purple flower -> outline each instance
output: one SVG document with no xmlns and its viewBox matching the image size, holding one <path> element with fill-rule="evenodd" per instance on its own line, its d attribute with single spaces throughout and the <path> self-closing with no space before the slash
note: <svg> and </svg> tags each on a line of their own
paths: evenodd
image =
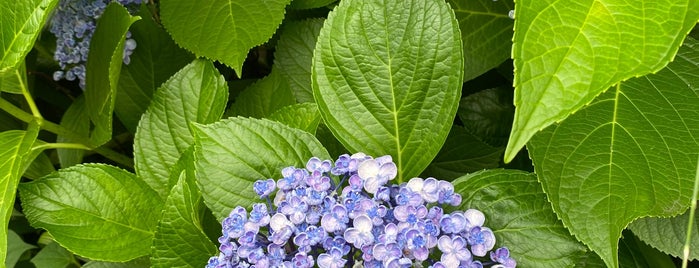
<svg viewBox="0 0 699 268">
<path fill-rule="evenodd" d="M 276 188 L 276 182 L 272 179 L 269 179 L 265 180 L 259 180 L 254 183 L 253 186 L 254 191 L 262 198 L 269 196 Z"/>
<path fill-rule="evenodd" d="M 516 261 L 513 259 L 509 257 L 509 250 L 505 247 L 501 247 L 490 253 L 490 259 L 501 264 L 505 267 L 508 268 L 512 268 L 516 267 Z"/>
<path fill-rule="evenodd" d="M 440 220 L 440 224 L 442 228 L 442 231 L 446 234 L 459 233 L 465 230 L 467 224 L 467 220 L 462 213 L 455 212 L 451 214 L 444 214 Z"/>
<path fill-rule="evenodd" d="M 247 221 L 247 212 L 243 207 L 239 206 L 232 210 L 228 217 L 224 219 L 222 223 L 223 235 L 231 239 L 235 239 L 243 235 L 246 221 Z"/>
<path fill-rule="evenodd" d="M 251 212 L 250 213 L 250 221 L 258 225 L 259 226 L 264 226 L 268 224 L 270 220 L 270 216 L 266 205 L 262 203 L 255 203 L 257 204 L 253 204 L 253 207 Z"/>
<path fill-rule="evenodd" d="M 402 253 L 400 247 L 395 243 L 379 243 L 373 246 L 373 254 L 375 259 L 382 261 L 387 261 L 394 258 L 398 258 L 402 257 Z"/>
<path fill-rule="evenodd" d="M 439 196 L 438 203 L 443 204 L 449 204 L 453 206 L 457 206 L 461 203 L 462 199 L 458 193 L 454 193 L 454 189 L 453 185 L 449 182 L 445 181 L 439 181 L 438 184 L 439 192 Z"/>
<path fill-rule="evenodd" d="M 468 242 L 471 247 L 471 251 L 473 255 L 481 257 L 485 256 L 487 252 L 491 250 L 494 246 L 495 242 L 495 236 L 489 228 L 485 227 L 479 227 L 477 226 L 468 231 Z"/>
<path fill-rule="evenodd" d="M 282 202 L 279 207 L 279 211 L 284 214 L 288 216 L 290 221 L 294 224 L 299 224 L 305 221 L 306 213 L 308 209 L 308 205 L 300 198 L 296 196 L 292 196 L 291 198 L 287 200 Z"/>
<path fill-rule="evenodd" d="M 383 186 L 388 181 L 393 179 L 397 174 L 397 169 L 396 165 L 392 162 L 388 161 L 382 164 L 374 159 L 369 159 L 361 163 L 358 168 L 357 173 L 359 177 L 363 179 L 364 183 L 364 188 L 368 193 L 375 194 L 380 186 Z"/>
<path fill-rule="evenodd" d="M 312 157 L 307 163 L 306 165 L 306 169 L 310 172 L 318 171 L 321 173 L 329 172 L 331 170 L 332 166 L 332 162 L 329 160 L 320 160 L 320 159 L 316 157 Z"/>
<path fill-rule="evenodd" d="M 293 258 L 291 262 L 293 266 L 293 267 L 300 268 L 308 268 L 313 267 L 314 263 L 313 257 L 309 256 L 305 253 L 299 252 Z"/>
<path fill-rule="evenodd" d="M 278 213 L 271 217 L 270 224 L 270 228 L 272 232 L 270 239 L 274 244 L 283 245 L 290 238 L 293 233 L 293 226 L 292 222 L 287 219 L 286 216 L 280 213 Z"/>
<path fill-rule="evenodd" d="M 427 246 L 427 240 L 426 236 L 416 229 L 411 229 L 406 232 L 405 236 L 406 244 L 406 248 L 411 251 L 415 259 L 419 261 L 423 261 L 427 259 L 429 252 Z"/>
<path fill-rule="evenodd" d="M 321 225 L 327 232 L 331 233 L 344 230 L 346 226 L 349 221 L 349 219 L 346 208 L 340 204 L 335 204 L 328 213 L 323 216 L 321 220 Z"/>
<path fill-rule="evenodd" d="M 484 214 L 480 211 L 475 209 L 469 209 L 463 213 L 465 218 L 467 219 L 467 223 L 466 228 L 470 230 L 472 228 L 478 226 L 483 226 L 484 222 L 485 222 L 485 218 Z"/>
<path fill-rule="evenodd" d="M 317 263 L 320 268 L 340 268 L 344 266 L 347 260 L 343 258 L 344 255 L 340 249 L 336 248 L 331 248 L 327 253 L 323 253 L 318 256 Z"/>
<path fill-rule="evenodd" d="M 471 254 L 467 248 L 467 241 L 463 238 L 459 236 L 451 237 L 444 235 L 439 238 L 438 243 L 438 248 L 442 251 L 441 262 L 447 267 L 455 267 L 459 266 L 459 262 L 468 261 L 472 258 Z"/>
<path fill-rule="evenodd" d="M 414 192 L 419 194 L 425 202 L 432 203 L 439 201 L 439 192 L 438 181 L 431 177 L 424 180 L 421 178 L 413 178 L 407 183 L 406 187 L 410 188 Z"/>
<path fill-rule="evenodd" d="M 362 215 L 355 218 L 353 222 L 353 227 L 348 228 L 344 233 L 344 237 L 346 241 L 354 245 L 355 247 L 360 248 L 366 245 L 371 245 L 374 241 L 374 237 L 372 233 L 373 224 L 371 219 L 367 215 Z"/>
<path fill-rule="evenodd" d="M 427 214 L 428 210 L 424 205 L 420 205 L 416 207 L 407 205 L 402 205 L 404 206 L 399 206 L 395 207 L 394 212 L 394 218 L 402 223 L 407 223 L 409 227 L 416 225 L 419 220 L 424 219 Z"/>
</svg>

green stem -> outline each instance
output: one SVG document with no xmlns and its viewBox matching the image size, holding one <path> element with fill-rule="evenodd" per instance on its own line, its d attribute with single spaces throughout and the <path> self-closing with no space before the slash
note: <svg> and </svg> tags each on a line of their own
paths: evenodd
<svg viewBox="0 0 699 268">
<path fill-rule="evenodd" d="M 689 211 L 689 217 L 686 237 L 683 249 L 682 268 L 687 268 L 689 257 L 692 232 L 693 223 L 695 215 L 697 204 L 697 197 L 699 190 L 699 159 L 697 165 L 697 170 L 695 174 L 695 178 L 693 191 L 692 198 Z"/>
<path fill-rule="evenodd" d="M 83 144 L 75 143 L 47 143 L 35 147 L 32 149 L 38 149 L 42 150 L 49 149 L 77 149 L 88 150 L 92 150 L 91 148 Z"/>
<path fill-rule="evenodd" d="M 24 62 L 21 68 L 15 71 L 19 82 L 22 93 L 32 112 L 33 117 L 37 119 L 39 125 L 41 126 L 44 120 L 35 103 L 26 85 L 26 74 Z"/>
</svg>

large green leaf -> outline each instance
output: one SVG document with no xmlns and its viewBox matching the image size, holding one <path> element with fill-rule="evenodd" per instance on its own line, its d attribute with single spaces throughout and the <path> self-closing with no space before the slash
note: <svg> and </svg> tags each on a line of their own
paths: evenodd
<svg viewBox="0 0 699 268">
<path fill-rule="evenodd" d="M 234 69 L 240 77 L 242 70 L 242 66 L 250 49 L 267 41 L 274 33 L 284 17 L 286 7 L 292 0 L 260 0 L 256 1 L 242 0 L 213 0 L 204 2 L 185 0 L 171 0 L 160 3 L 160 12 L 163 25 L 178 44 L 197 55 L 220 61 Z"/>
<path fill-rule="evenodd" d="M 0 10 L 3 10 L 0 20 L 0 73 L 15 68 L 22 62 L 33 46 L 36 39 L 43 28 L 45 22 L 59 0 L 27 0 L 25 1 L 0 1 Z"/>
<path fill-rule="evenodd" d="M 444 145 L 441 149 L 438 154 L 423 173 L 423 177 L 433 177 L 445 180 L 452 180 L 468 173 L 490 168 L 498 167 L 505 147 L 494 147 L 482 141 L 463 127 L 454 124 Z"/>
<path fill-rule="evenodd" d="M 464 50 L 464 61 L 465 65 L 464 74 L 464 80 L 466 81 L 476 77 L 497 66 L 510 57 L 512 41 L 514 21 L 508 15 L 509 11 L 514 9 L 514 4 L 512 0 L 501 0 L 497 1 L 489 0 L 449 0 L 458 20 L 461 31 Z"/>
<path fill-rule="evenodd" d="M 679 258 L 683 256 L 683 248 L 687 233 L 687 225 L 689 221 L 689 210 L 681 215 L 669 218 L 660 218 L 656 217 L 639 219 L 630 224 L 629 227 L 634 233 L 640 239 L 663 252 Z M 694 260 L 699 259 L 699 220 L 696 216 L 693 222 L 691 240 L 689 257 Z"/>
<path fill-rule="evenodd" d="M 304 167 L 309 158 L 314 156 L 324 159 L 330 159 L 329 155 L 317 139 L 308 133 L 282 124 L 264 119 L 253 119 L 237 117 L 228 119 L 209 125 L 196 125 L 195 138 L 196 174 L 198 184 L 206 203 L 216 217 L 221 220 L 227 216 L 234 207 L 239 206 L 249 207 L 253 203 L 260 199 L 254 192 L 252 186 L 256 180 L 271 178 L 280 179 L 282 168 L 290 166 Z"/>
<path fill-rule="evenodd" d="M 521 171 L 496 169 L 479 172 L 467 175 L 453 181 L 455 192 L 462 194 L 463 201 L 459 209 L 463 211 L 470 208 L 477 209 L 483 212 L 486 217 L 485 225 L 493 230 L 497 240 L 496 247 L 506 246 L 511 251 L 511 255 L 520 267 L 569 267 L 586 252 L 586 247 L 573 238 L 553 212 L 534 174 Z"/>
<path fill-rule="evenodd" d="M 341 2 L 329 16 L 319 36 L 315 52 L 312 78 L 314 95 L 324 120 L 336 137 L 351 151 L 359 151 L 372 155 L 391 155 L 398 166 L 398 183 L 421 173 L 438 152 L 446 138 L 454 118 L 460 97 L 463 72 L 463 56 L 458 24 L 449 5 L 440 0 L 372 1 L 346 0 Z"/>
<path fill-rule="evenodd" d="M 699 19 L 699 0 L 620 1 L 610 0 L 557 1 L 553 0 L 526 0 L 517 3 L 513 52 L 515 71 L 515 100 L 516 110 L 513 128 L 505 156 L 508 163 L 536 132 L 554 123 L 559 122 L 592 101 L 598 95 L 620 81 L 658 71 L 673 58 L 683 39 Z"/>
<path fill-rule="evenodd" d="M 88 137 L 90 130 L 90 119 L 86 107 L 84 95 L 82 95 L 75 100 L 64 113 L 61 119 L 60 125 L 66 129 L 71 131 L 75 134 L 82 137 Z M 58 148 L 57 153 L 61 167 L 69 167 L 81 163 L 85 152 L 84 150 Z M 58 135 L 57 142 L 78 143 L 85 141 L 71 138 Z"/>
<path fill-rule="evenodd" d="M 19 188 L 22 204 L 27 218 L 34 227 L 46 229 L 56 241 L 74 253 L 94 260 L 125 261 L 148 254 L 162 206 L 162 202 L 155 191 L 133 174 L 115 167 L 101 164 L 88 164 L 75 166 L 64 169 L 35 181 L 21 184 Z"/>
<path fill-rule="evenodd" d="M 146 110 L 156 89 L 171 76 L 193 60 L 194 56 L 176 45 L 164 29 L 154 21 L 147 7 L 143 5 L 139 14 L 143 19 L 134 23 L 130 29 L 133 39 L 137 40 L 138 46 L 130 57 L 130 64 L 122 66 L 121 74 L 119 78 L 115 110 L 116 114 L 127 129 L 134 133 L 142 115 Z"/>
<path fill-rule="evenodd" d="M 208 238 L 202 229 L 200 212 L 203 205 L 201 194 L 197 188 L 194 176 L 193 150 L 189 150 L 184 154 L 186 165 L 192 165 L 180 173 L 179 179 L 168 196 L 161 219 L 156 232 L 151 259 L 152 267 L 199 267 L 207 261 L 209 257 L 217 254 L 217 248 Z"/>
<path fill-rule="evenodd" d="M 258 118 L 262 118 L 267 117 L 282 107 L 296 103 L 295 99 L 291 91 L 287 80 L 281 77 L 278 73 L 274 71 L 267 76 L 257 81 L 243 90 L 237 97 L 235 101 L 226 113 L 229 116 L 242 116 Z"/>
<path fill-rule="evenodd" d="M 300 103 L 293 105 L 287 106 L 280 109 L 272 114 L 268 118 L 274 121 L 280 122 L 291 127 L 300 129 L 315 135 L 316 131 L 321 120 L 320 113 L 316 104 L 314 103 Z"/>
<path fill-rule="evenodd" d="M 617 244 L 622 231 L 633 219 L 646 216 L 673 216 L 685 211 L 689 203 L 699 147 L 694 135 L 699 132 L 699 99 L 693 87 L 699 86 L 699 76 L 696 71 L 699 66 L 699 47 L 694 39 L 686 39 L 691 46 L 683 46 L 673 62 L 656 74 L 629 80 L 603 94 L 588 106 L 572 115 L 559 125 L 554 125 L 533 137 L 528 147 L 540 180 L 556 212 L 572 233 L 602 257 L 609 267 L 617 267 Z"/>
<path fill-rule="evenodd" d="M 35 143 L 39 130 L 38 126 L 31 124 L 27 131 L 13 130 L 2 132 L 0 134 L 0 187 L 1 191 L 0 202 L 0 264 L 6 262 L 8 231 L 7 227 L 9 222 L 15 201 L 16 189 L 21 176 L 30 160 L 32 145 Z"/>
<path fill-rule="evenodd" d="M 26 65 L 23 61 L 17 65 L 19 66 L 5 71 L 0 71 L 0 91 L 12 93 L 17 94 L 22 94 L 22 89 L 27 88 L 26 70 Z"/>
<path fill-rule="evenodd" d="M 113 1 L 107 7 L 98 21 L 95 31 L 91 40 L 86 67 L 86 81 L 85 96 L 88 113 L 94 125 L 94 129 L 91 138 L 94 146 L 102 145 L 111 139 L 112 131 L 112 116 L 115 104 L 117 86 L 120 74 L 122 63 L 124 40 L 130 25 L 141 18 L 131 16 L 127 9 Z"/>
<path fill-rule="evenodd" d="M 324 24 L 324 19 L 312 19 L 298 22 L 294 21 L 284 24 L 276 48 L 273 68 L 275 68 L 289 81 L 289 85 L 298 102 L 314 102 L 311 81 L 311 72 L 313 53 L 320 30 Z M 292 5 L 298 1 L 292 2 Z"/>
<path fill-rule="evenodd" d="M 190 124 L 195 122 L 204 124 L 214 122 L 220 119 L 224 111 L 228 96 L 228 89 L 224 79 L 210 61 L 198 59 L 185 67 L 164 83 L 154 95 L 149 107 L 142 117 L 137 130 L 134 141 L 135 168 L 137 174 L 157 192 L 164 201 L 173 185 L 168 182 L 171 167 L 176 163 L 180 156 L 193 142 Z"/>
</svg>

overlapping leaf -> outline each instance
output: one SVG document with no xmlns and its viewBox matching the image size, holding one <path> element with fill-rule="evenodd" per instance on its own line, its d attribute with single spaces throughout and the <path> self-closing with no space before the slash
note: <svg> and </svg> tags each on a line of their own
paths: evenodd
<svg viewBox="0 0 699 268">
<path fill-rule="evenodd" d="M 303 130 L 314 135 L 315 135 L 316 131 L 321 120 L 320 113 L 316 104 L 314 103 L 300 103 L 293 105 L 287 106 L 280 109 L 269 116 L 269 119 L 279 122 L 291 127 Z"/>
<path fill-rule="evenodd" d="M 682 250 L 684 245 L 687 233 L 687 225 L 689 221 L 689 210 L 683 214 L 670 218 L 645 218 L 639 219 L 630 224 L 629 227 L 641 240 L 666 253 L 679 258 L 683 256 Z M 695 217 L 692 228 L 691 240 L 689 258 L 694 260 L 699 259 L 699 221 Z"/>
<path fill-rule="evenodd" d="M 285 24 L 283 28 L 275 51 L 274 68 L 280 72 L 284 78 L 286 78 L 292 91 L 298 102 L 314 102 L 311 81 L 311 72 L 313 53 L 320 30 L 324 23 L 324 19 L 312 19 L 298 22 L 294 21 Z M 298 1 L 292 2 L 292 6 Z"/>
<path fill-rule="evenodd" d="M 0 2 L 0 8 L 3 12 L 0 22 L 0 72 L 5 72 L 15 68 L 22 62 L 33 46 L 47 19 L 58 2 L 58 0 L 29 0 L 25 1 L 4 1 Z"/>
<path fill-rule="evenodd" d="M 162 22 L 175 41 L 181 46 L 193 52 L 198 56 L 202 56 L 219 61 L 233 68 L 240 77 L 242 71 L 242 65 L 250 49 L 267 41 L 274 33 L 284 17 L 286 7 L 292 0 L 260 0 L 256 1 L 242 0 L 216 0 L 204 2 L 185 0 L 172 0 L 161 2 L 160 11 Z"/>
<path fill-rule="evenodd" d="M 84 95 L 81 95 L 70 105 L 61 118 L 61 126 L 68 130 L 69 130 L 81 137 L 88 137 L 90 130 L 90 121 L 89 114 L 87 113 Z M 61 167 L 67 167 L 81 163 L 84 155 L 86 151 L 74 149 L 61 149 L 56 150 Z M 82 142 L 85 140 L 78 140 L 59 135 L 57 138 L 57 142 Z"/>
<path fill-rule="evenodd" d="M 517 3 L 513 52 L 515 71 L 515 104 L 517 108 L 513 128 L 505 156 L 506 161 L 510 161 L 536 132 L 554 123 L 559 122 L 593 100 L 598 95 L 620 81 L 658 71 L 672 59 L 685 36 L 694 26 L 699 18 L 699 1 L 693 0 L 627 1 L 599 0 L 588 0 L 571 2 L 550 0 L 526 0 Z"/>
<path fill-rule="evenodd" d="M 445 180 L 452 180 L 468 173 L 490 168 L 498 167 L 505 147 L 494 147 L 482 141 L 463 127 L 454 124 L 444 145 L 438 154 L 423 173 L 423 177 L 433 177 Z"/>
<path fill-rule="evenodd" d="M 572 233 L 602 257 L 608 266 L 616 268 L 618 241 L 623 229 L 636 218 L 647 216 L 672 216 L 687 210 L 699 147 L 695 136 L 699 131 L 699 99 L 695 91 L 699 81 L 699 52 L 696 40 L 687 39 L 688 45 L 683 46 L 673 62 L 656 74 L 629 80 L 601 95 L 595 101 L 560 124 L 550 127 L 533 138 L 528 147 L 541 183 L 556 212 Z"/>
<path fill-rule="evenodd" d="M 74 253 L 94 260 L 125 261 L 148 254 L 163 203 L 155 192 L 133 174 L 111 166 L 98 164 L 72 166 L 38 180 L 20 185 L 21 199 L 26 217 L 34 227 L 46 229 L 56 241 Z"/>
<path fill-rule="evenodd" d="M 177 161 L 185 150 L 194 143 L 190 129 L 190 123 L 209 123 L 217 121 L 221 117 L 227 101 L 228 91 L 225 81 L 211 62 L 204 60 L 196 60 L 186 66 L 161 86 L 154 96 L 148 109 L 141 119 L 134 141 L 134 149 L 136 173 L 154 189 L 164 200 L 172 186 L 168 180 L 171 168 Z"/>
<path fill-rule="evenodd" d="M 258 118 L 263 118 L 267 117 L 282 107 L 296 103 L 296 102 L 286 79 L 282 78 L 278 73 L 274 71 L 267 76 L 257 81 L 243 90 L 236 98 L 235 102 L 226 113 L 229 116 L 244 116 Z"/>
<path fill-rule="evenodd" d="M 252 185 L 256 180 L 271 178 L 280 179 L 282 168 L 290 166 L 304 167 L 309 158 L 314 156 L 324 159 L 330 159 L 329 155 L 317 139 L 307 132 L 288 127 L 284 124 L 263 119 L 253 119 L 237 117 L 228 119 L 209 125 L 197 125 L 195 131 L 195 152 L 197 181 L 206 203 L 218 220 L 223 220 L 235 206 L 248 207 L 259 199 L 253 190 Z"/>
<path fill-rule="evenodd" d="M 493 230 L 497 240 L 496 247 L 507 246 L 513 258 L 517 261 L 518 267 L 569 267 L 586 252 L 586 247 L 573 238 L 553 212 L 534 174 L 513 170 L 487 170 L 460 177 L 453 182 L 456 192 L 462 195 L 463 201 L 459 209 L 463 211 L 470 208 L 478 209 L 486 215 L 485 225 Z"/>
<path fill-rule="evenodd" d="M 51 242 L 38 252 L 30 261 L 38 268 L 63 267 L 73 267 L 79 263 L 71 252 L 64 248 L 59 244 L 55 242 Z"/>
<path fill-rule="evenodd" d="M 312 77 L 314 96 L 325 122 L 338 139 L 349 149 L 354 152 L 360 151 L 372 155 L 392 155 L 399 171 L 397 181 L 419 175 L 439 151 L 447 136 L 455 115 L 461 91 L 463 72 L 463 53 L 458 25 L 451 7 L 443 1 L 434 0 L 384 1 L 345 0 L 341 2 L 329 16 L 319 36 L 315 52 Z"/>
</svg>

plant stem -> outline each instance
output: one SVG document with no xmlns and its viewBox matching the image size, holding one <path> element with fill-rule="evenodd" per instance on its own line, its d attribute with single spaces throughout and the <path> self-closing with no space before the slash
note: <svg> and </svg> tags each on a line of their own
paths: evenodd
<svg viewBox="0 0 699 268">
<path fill-rule="evenodd" d="M 695 213 L 697 205 L 697 197 L 699 190 L 699 159 L 697 165 L 697 170 L 695 174 L 695 178 L 693 192 L 689 210 L 689 217 L 686 237 L 683 249 L 682 268 L 687 268 L 689 259 L 692 230 Z"/>
</svg>

